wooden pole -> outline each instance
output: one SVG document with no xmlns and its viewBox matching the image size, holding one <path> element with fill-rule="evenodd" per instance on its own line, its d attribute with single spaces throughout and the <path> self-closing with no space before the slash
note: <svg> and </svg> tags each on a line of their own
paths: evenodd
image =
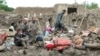
<svg viewBox="0 0 100 56">
<path fill-rule="evenodd" d="M 80 28 L 85 18 L 86 14 L 86 0 L 85 1 L 85 5 L 84 3 L 85 7 L 85 10 L 82 21 L 81 22 L 79 26 L 79 28 Z"/>
</svg>

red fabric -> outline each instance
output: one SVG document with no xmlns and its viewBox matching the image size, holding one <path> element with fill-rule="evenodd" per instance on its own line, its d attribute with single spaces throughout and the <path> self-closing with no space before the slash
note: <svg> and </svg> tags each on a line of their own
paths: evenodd
<svg viewBox="0 0 100 56">
<path fill-rule="evenodd" d="M 6 40 L 7 36 L 7 34 L 5 33 L 1 34 L 0 35 L 0 40 L 2 40 L 4 42 Z"/>
<path fill-rule="evenodd" d="M 69 48 L 70 44 L 71 46 L 72 41 L 68 39 L 58 38 L 54 41 L 54 42 L 58 50 L 61 50 L 65 48 Z"/>
<path fill-rule="evenodd" d="M 57 46 L 57 48 L 56 46 L 57 50 L 62 50 L 66 48 L 69 48 L 69 46 Z"/>
<path fill-rule="evenodd" d="M 49 50 L 51 50 L 56 47 L 55 46 L 53 43 L 48 43 L 50 44 L 46 44 L 46 48 Z"/>
<path fill-rule="evenodd" d="M 55 40 L 55 44 L 58 46 L 70 45 L 71 45 L 72 41 L 68 39 L 58 38 Z"/>
</svg>

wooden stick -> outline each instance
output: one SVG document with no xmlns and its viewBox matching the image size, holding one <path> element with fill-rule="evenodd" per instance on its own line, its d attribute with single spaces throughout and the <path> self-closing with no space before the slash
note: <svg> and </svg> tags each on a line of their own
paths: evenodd
<svg viewBox="0 0 100 56">
<path fill-rule="evenodd" d="M 78 19 L 77 19 L 74 25 L 75 27 L 77 25 L 78 21 Z"/>
<path fill-rule="evenodd" d="M 80 28 L 85 18 L 83 17 L 81 22 L 79 26 L 79 28 Z"/>
</svg>

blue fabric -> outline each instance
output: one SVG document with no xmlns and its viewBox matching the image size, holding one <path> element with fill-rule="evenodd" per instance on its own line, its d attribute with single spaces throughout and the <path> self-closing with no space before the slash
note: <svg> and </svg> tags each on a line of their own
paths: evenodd
<svg viewBox="0 0 100 56">
<path fill-rule="evenodd" d="M 43 41 L 43 35 L 41 34 L 39 35 L 37 35 L 36 40 L 37 41 Z"/>
<path fill-rule="evenodd" d="M 55 25 L 55 30 L 57 28 L 61 28 L 62 26 L 61 19 L 62 21 L 63 13 L 59 13 L 57 16 L 56 22 Z"/>
<path fill-rule="evenodd" d="M 56 22 L 60 22 L 62 19 L 63 13 L 59 13 L 57 16 Z"/>
</svg>

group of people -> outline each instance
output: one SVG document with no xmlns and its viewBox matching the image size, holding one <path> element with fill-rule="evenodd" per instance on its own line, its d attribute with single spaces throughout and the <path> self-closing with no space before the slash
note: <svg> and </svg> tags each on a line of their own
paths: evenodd
<svg viewBox="0 0 100 56">
<path fill-rule="evenodd" d="M 62 12 L 57 15 L 57 18 L 55 23 L 55 27 L 53 28 L 52 28 L 48 19 L 47 19 L 46 23 L 46 27 L 45 27 L 44 31 L 39 30 L 39 26 L 38 28 L 39 23 L 37 22 L 39 22 L 36 18 L 32 18 L 32 20 L 28 20 L 28 18 L 25 18 L 24 20 L 17 22 L 12 22 L 10 28 L 9 26 L 9 31 L 13 31 L 16 32 L 14 36 L 14 42 L 15 46 L 24 46 L 22 47 L 26 48 L 30 45 L 32 45 L 38 41 L 43 41 L 43 37 L 48 36 L 50 35 L 48 34 L 53 34 L 51 33 L 56 32 L 64 28 L 63 24 L 61 22 L 62 18 L 66 11 L 67 10 L 62 10 Z M 5 43 L 7 38 L 7 34 L 3 35 L 1 32 L 0 35 L 1 33 L 0 40 L 0 46 L 4 45 L 2 43 L 4 42 Z M 3 38 L 3 41 L 1 41 L 2 40 Z"/>
<path fill-rule="evenodd" d="M 55 28 L 53 29 L 50 25 L 49 20 L 47 20 L 45 31 L 39 31 L 38 25 L 38 21 L 33 18 L 31 19 L 33 20 L 27 20 L 27 18 L 25 18 L 22 22 L 21 21 L 17 27 L 17 30 L 15 31 L 17 31 L 14 37 L 14 42 L 16 46 L 24 46 L 26 48 L 29 46 L 27 45 L 31 45 L 35 43 L 37 42 L 35 41 L 43 41 L 43 37 L 45 36 L 49 36 L 48 35 L 53 33 L 53 31 L 56 32 L 64 28 L 63 24 L 61 22 L 62 18 L 66 11 L 67 10 L 62 10 L 62 12 L 58 14 L 55 24 Z M 14 25 L 14 23 L 11 25 L 15 27 L 14 30 L 16 27 Z M 54 31 L 54 29 L 55 29 L 55 30 Z M 44 34 L 43 35 L 43 33 L 44 33 Z"/>
<path fill-rule="evenodd" d="M 26 20 L 23 20 L 20 24 L 17 29 L 17 31 L 14 37 L 14 42 L 16 46 L 24 46 L 26 48 L 30 45 L 34 44 L 36 40 L 36 36 L 38 35 L 38 27 L 36 23 L 37 21 L 32 18 L 33 20 L 30 21 L 25 19 Z"/>
</svg>

